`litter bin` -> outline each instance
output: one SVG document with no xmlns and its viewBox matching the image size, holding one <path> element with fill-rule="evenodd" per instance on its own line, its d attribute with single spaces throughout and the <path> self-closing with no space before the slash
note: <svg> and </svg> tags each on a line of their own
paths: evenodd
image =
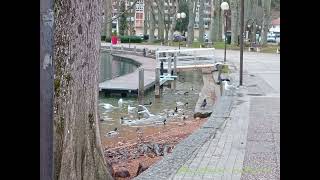
<svg viewBox="0 0 320 180">
<path fill-rule="evenodd" d="M 117 44 L 118 39 L 117 36 L 112 36 L 111 41 L 111 42 L 113 45 Z"/>
<path fill-rule="evenodd" d="M 227 44 L 231 44 L 231 32 L 227 32 L 226 34 Z"/>
</svg>

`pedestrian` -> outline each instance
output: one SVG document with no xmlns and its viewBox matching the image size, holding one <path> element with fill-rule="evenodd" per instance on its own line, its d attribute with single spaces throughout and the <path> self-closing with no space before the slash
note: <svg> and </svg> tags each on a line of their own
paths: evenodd
<svg viewBox="0 0 320 180">
<path fill-rule="evenodd" d="M 146 57 L 146 48 L 144 48 L 143 51 L 143 56 Z"/>
</svg>

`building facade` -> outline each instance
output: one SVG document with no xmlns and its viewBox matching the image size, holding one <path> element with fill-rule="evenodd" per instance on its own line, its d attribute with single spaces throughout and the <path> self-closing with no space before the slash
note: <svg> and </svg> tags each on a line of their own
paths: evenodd
<svg viewBox="0 0 320 180">
<path fill-rule="evenodd" d="M 128 23 L 129 27 L 128 34 L 135 35 L 142 35 L 144 30 L 144 22 L 147 18 L 145 16 L 144 9 L 145 5 L 144 0 L 138 0 L 134 7 L 130 10 L 129 10 L 127 14 L 128 18 Z M 212 4 L 211 0 L 206 0 L 205 3 L 204 18 L 204 22 L 205 34 L 209 35 L 209 29 L 211 25 L 211 10 Z M 115 31 L 119 32 L 119 19 L 115 19 L 119 14 L 120 8 L 120 4 L 121 0 L 112 0 L 112 15 L 115 20 L 113 22 L 113 31 Z M 199 36 L 199 12 L 200 4 L 199 0 L 198 0 L 196 4 L 196 9 L 194 29 L 194 36 L 197 40 Z M 168 0 L 169 4 L 165 3 L 165 9 L 162 11 L 166 14 L 168 14 L 169 10 L 177 8 L 175 6 L 175 1 L 178 1 L 176 0 Z M 133 4 L 134 0 L 124 0 L 126 5 L 126 10 L 128 10 Z M 170 16 L 169 19 L 171 22 L 175 17 Z M 155 32 L 156 37 L 157 35 L 157 31 L 156 29 Z M 156 28 L 157 30 L 157 24 L 159 23 L 156 23 Z M 150 2 L 153 3 L 153 1 Z M 130 32 L 131 29 L 131 34 Z"/>
</svg>

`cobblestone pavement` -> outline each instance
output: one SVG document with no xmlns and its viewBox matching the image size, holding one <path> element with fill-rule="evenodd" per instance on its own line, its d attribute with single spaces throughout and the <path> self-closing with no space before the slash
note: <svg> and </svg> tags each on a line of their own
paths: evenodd
<svg viewBox="0 0 320 180">
<path fill-rule="evenodd" d="M 248 128 L 246 152 L 243 164 L 247 171 L 247 172 L 244 171 L 242 175 L 241 180 L 249 180 L 253 179 L 266 180 L 275 180 L 280 179 L 280 98 L 276 97 L 251 97 L 250 110 L 250 123 Z"/>
<path fill-rule="evenodd" d="M 208 141 L 192 155 L 190 159 L 185 163 L 171 179 L 218 179 L 240 179 L 241 175 L 242 166 L 245 153 L 246 145 L 246 135 L 248 124 L 249 105 L 248 96 L 244 96 L 242 97 L 237 97 L 230 115 L 225 122 L 222 128 L 218 130 L 215 137 L 213 137 Z"/>
</svg>

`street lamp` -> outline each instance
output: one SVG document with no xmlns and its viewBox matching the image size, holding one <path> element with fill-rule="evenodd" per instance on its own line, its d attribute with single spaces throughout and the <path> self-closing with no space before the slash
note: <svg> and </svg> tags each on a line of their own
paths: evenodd
<svg viewBox="0 0 320 180">
<path fill-rule="evenodd" d="M 181 34 L 179 38 L 179 51 L 180 49 L 180 44 L 182 36 L 182 19 L 186 18 L 186 13 L 182 12 L 181 13 L 177 13 L 176 18 L 177 16 L 177 18 L 180 22 L 180 30 Z"/>
<path fill-rule="evenodd" d="M 225 39 L 224 37 L 225 41 L 224 56 L 224 64 L 226 61 L 226 49 L 227 33 L 227 10 L 229 10 L 229 6 L 227 2 L 222 2 L 220 7 L 222 7 L 220 8 L 224 11 L 225 21 L 225 25 L 224 29 L 225 33 Z"/>
</svg>

